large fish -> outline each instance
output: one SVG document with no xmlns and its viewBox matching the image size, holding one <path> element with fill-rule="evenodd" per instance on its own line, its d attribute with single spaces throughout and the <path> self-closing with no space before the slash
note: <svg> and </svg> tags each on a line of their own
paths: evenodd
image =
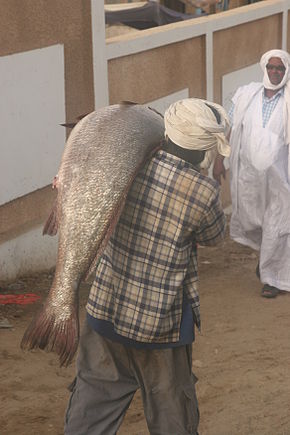
<svg viewBox="0 0 290 435">
<path fill-rule="evenodd" d="M 78 302 L 78 290 L 80 283 L 94 266 L 104 249 L 121 213 L 128 191 L 139 169 L 160 147 L 164 133 L 163 117 L 150 108 L 139 105 L 125 103 L 120 105 L 113 105 L 98 110 L 86 116 L 72 130 L 65 147 L 58 175 L 58 194 L 55 207 L 51 214 L 43 232 L 51 235 L 59 233 L 57 261 L 53 283 L 43 307 L 27 329 L 21 343 L 21 347 L 30 349 L 37 348 L 55 351 L 59 355 L 60 365 L 69 365 L 77 349 L 79 337 Z"/>
</svg>

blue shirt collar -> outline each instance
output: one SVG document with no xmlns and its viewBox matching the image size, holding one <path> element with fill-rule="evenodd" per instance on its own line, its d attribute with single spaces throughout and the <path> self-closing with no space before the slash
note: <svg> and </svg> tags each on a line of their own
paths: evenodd
<svg viewBox="0 0 290 435">
<path fill-rule="evenodd" d="M 284 95 L 284 85 L 276 94 L 269 98 L 270 97 L 266 97 L 265 92 L 265 87 L 264 90 L 263 95 L 263 99 L 264 99 L 268 102 L 269 102 L 281 96 L 282 95 Z"/>
</svg>

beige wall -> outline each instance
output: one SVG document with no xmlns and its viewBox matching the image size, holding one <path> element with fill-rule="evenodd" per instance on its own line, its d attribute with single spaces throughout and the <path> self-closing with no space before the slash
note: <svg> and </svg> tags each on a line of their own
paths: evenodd
<svg viewBox="0 0 290 435">
<path fill-rule="evenodd" d="M 0 56 L 8 55 L 40 48 L 56 44 L 64 44 L 65 80 L 65 92 L 66 116 L 68 121 L 74 120 L 76 116 L 92 111 L 94 106 L 91 24 L 90 7 L 90 0 L 81 0 L 0 0 L 1 13 L 0 18 Z M 0 242 L 16 236 L 25 232 L 37 224 L 44 221 L 53 202 L 54 195 L 50 187 L 41 189 L 10 202 L 0 207 Z"/>
<path fill-rule="evenodd" d="M 110 103 L 112 104 L 127 100 L 143 103 L 157 99 L 188 87 L 190 96 L 206 98 L 206 74 L 205 61 L 206 57 L 205 36 L 200 36 L 195 38 L 150 50 L 110 60 L 108 64 L 109 90 Z M 281 48 L 282 42 L 282 13 L 219 31 L 213 33 L 213 77 L 214 101 L 222 103 L 222 76 L 258 62 L 263 53 L 273 48 Z M 222 202 L 225 207 L 231 203 L 230 196 L 228 174 L 226 181 L 222 183 Z M 290 41 L 288 35 L 288 47 Z"/>
<path fill-rule="evenodd" d="M 206 93 L 205 70 L 205 40 L 203 36 L 132 55 L 110 60 L 108 64 L 109 90 L 110 104 L 118 103 L 123 100 L 128 100 L 143 103 L 154 100 L 188 87 L 190 96 L 194 96 L 205 98 Z"/>
<path fill-rule="evenodd" d="M 94 109 L 94 94 L 90 0 L 0 0 L 0 56 L 8 55 L 58 44 L 64 44 L 66 121 L 71 121 L 81 114 L 89 112 Z M 126 100 L 144 103 L 158 99 L 189 87 L 189 96 L 206 98 L 207 84 L 206 57 L 206 36 L 202 35 L 186 40 L 147 50 L 133 54 L 110 59 L 108 65 L 109 99 L 111 104 Z M 222 30 L 213 32 L 213 99 L 220 103 L 222 99 L 222 76 L 239 69 L 258 62 L 263 53 L 272 48 L 280 48 L 282 44 L 282 12 L 268 17 Z M 0 207 L 0 243 L 22 234 L 45 221 L 55 198 L 55 192 L 49 187 L 45 187 L 8 203 Z M 230 199 L 228 179 L 222 188 L 223 205 L 229 205 Z M 189 22 L 173 24 L 180 33 L 182 26 L 189 26 Z M 223 14 L 219 14 L 208 18 L 210 24 Z M 288 30 L 287 43 L 290 48 L 290 34 Z M 260 9 L 262 2 L 250 10 Z M 290 23 L 290 11 L 287 22 Z"/>
<path fill-rule="evenodd" d="M 267 51 L 274 48 L 281 48 L 282 38 L 281 32 L 282 24 L 282 15 L 278 14 L 267 18 L 262 19 L 220 31 L 214 33 L 213 40 L 213 60 L 214 82 L 214 101 L 222 103 L 222 77 L 223 75 L 258 62 L 262 54 Z"/>
<path fill-rule="evenodd" d="M 5 242 L 10 239 L 18 236 L 45 222 L 50 212 L 53 202 L 56 197 L 56 192 L 49 186 L 35 191 L 30 194 L 23 196 L 0 207 L 0 244 Z"/>
<path fill-rule="evenodd" d="M 201 36 L 192 39 L 131 55 L 110 60 L 108 64 L 109 90 L 110 104 L 118 103 L 123 100 L 128 100 L 143 103 L 157 99 L 188 87 L 190 96 L 206 98 L 205 37 Z M 222 76 L 226 74 L 258 62 L 262 54 L 270 49 L 280 47 L 282 43 L 282 13 L 213 33 L 213 77 L 214 101 L 222 103 Z M 222 185 L 222 201 L 224 206 L 228 206 L 230 202 L 229 180 L 227 174 L 227 180 Z"/>
<path fill-rule="evenodd" d="M 289 53 L 290 50 L 290 29 L 289 31 L 288 29 L 287 38 L 287 49 Z M 288 11 L 288 15 L 287 19 L 288 21 L 288 25 L 290 22 L 290 11 Z M 287 28 L 289 29 L 289 27 Z"/>
<path fill-rule="evenodd" d="M 64 44 L 66 107 L 67 119 L 72 119 L 79 114 L 89 112 L 94 108 L 93 87 L 92 54 L 91 31 L 90 0 L 84 0 L 10 0 L 0 0 L 1 9 L 0 20 L 0 56 L 36 49 L 56 44 Z"/>
<path fill-rule="evenodd" d="M 205 36 L 200 36 L 195 38 L 131 55 L 109 60 L 108 65 L 109 95 L 111 105 L 125 99 L 142 103 L 154 100 L 188 87 L 190 96 L 206 98 Z M 222 76 L 239 69 L 258 62 L 263 53 L 273 48 L 281 48 L 282 42 L 282 14 L 277 14 L 269 17 L 222 30 L 213 33 L 213 77 L 214 101 L 222 103 Z M 288 37 L 288 46 L 290 46 L 290 31 Z"/>
</svg>

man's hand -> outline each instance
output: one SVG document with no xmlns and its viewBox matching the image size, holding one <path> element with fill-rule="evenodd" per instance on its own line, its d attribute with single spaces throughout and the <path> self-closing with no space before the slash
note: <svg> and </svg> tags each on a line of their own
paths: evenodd
<svg viewBox="0 0 290 435">
<path fill-rule="evenodd" d="M 52 184 L 52 188 L 54 189 L 56 188 L 57 190 L 58 186 L 58 175 L 56 175 L 53 180 Z"/>
<path fill-rule="evenodd" d="M 221 184 L 221 178 L 222 176 L 224 180 L 226 177 L 226 172 L 223 161 L 224 159 L 224 157 L 218 154 L 216 157 L 213 168 L 213 176 L 216 181 L 220 184 Z"/>
</svg>

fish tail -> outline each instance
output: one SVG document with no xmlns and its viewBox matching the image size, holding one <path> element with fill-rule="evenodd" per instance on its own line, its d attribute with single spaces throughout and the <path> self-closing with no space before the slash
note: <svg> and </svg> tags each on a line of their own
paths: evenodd
<svg viewBox="0 0 290 435">
<path fill-rule="evenodd" d="M 45 305 L 44 308 L 38 313 L 25 332 L 21 342 L 21 348 L 30 350 L 38 348 L 43 350 L 54 351 L 59 356 L 60 366 L 68 366 L 71 362 L 77 350 L 79 338 L 79 323 L 77 310 L 75 310 L 67 320 L 57 321 L 53 315 L 48 313 Z"/>
</svg>

